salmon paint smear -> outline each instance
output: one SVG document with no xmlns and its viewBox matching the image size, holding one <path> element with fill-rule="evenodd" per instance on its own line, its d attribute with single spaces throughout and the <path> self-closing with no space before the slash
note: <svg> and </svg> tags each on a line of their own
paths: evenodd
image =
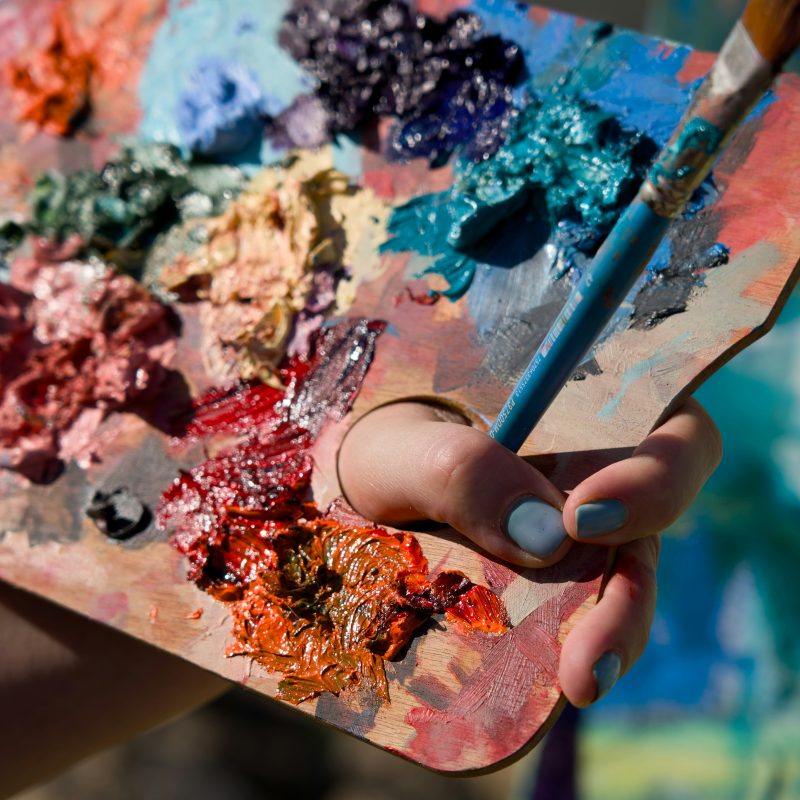
<svg viewBox="0 0 800 800">
<path fill-rule="evenodd" d="M 490 635 L 505 633 L 510 623 L 500 598 L 455 571 L 432 576 L 418 541 L 411 533 L 392 533 L 357 516 L 340 500 L 324 511 L 311 501 L 312 443 L 325 423 L 341 419 L 352 406 L 371 362 L 383 324 L 360 320 L 342 323 L 319 332 L 309 359 L 287 360 L 280 372 L 283 389 L 257 384 L 240 385 L 228 391 L 213 391 L 199 400 L 186 436 L 203 441 L 214 435 L 241 436 L 238 443 L 178 477 L 164 495 L 158 513 L 159 525 L 172 531 L 172 544 L 189 559 L 191 581 L 231 608 L 234 641 L 227 655 L 244 655 L 283 677 L 276 696 L 295 704 L 329 691 L 335 695 L 366 680 L 382 698 L 389 699 L 383 660 L 401 658 L 414 633 L 436 614 Z"/>
</svg>

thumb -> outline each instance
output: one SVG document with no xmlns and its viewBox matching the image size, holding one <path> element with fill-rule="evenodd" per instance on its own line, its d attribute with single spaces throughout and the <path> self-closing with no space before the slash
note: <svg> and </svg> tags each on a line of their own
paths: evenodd
<svg viewBox="0 0 800 800">
<path fill-rule="evenodd" d="M 431 405 L 403 403 L 382 407 L 364 417 L 349 432 L 339 453 L 339 477 L 344 495 L 357 511 L 375 522 L 396 526 L 427 518 L 451 526 L 491 554 L 524 567 L 548 566 L 563 557 L 571 545 L 562 521 L 563 495 L 532 466 L 476 429 L 452 420 L 457 416 Z"/>
</svg>

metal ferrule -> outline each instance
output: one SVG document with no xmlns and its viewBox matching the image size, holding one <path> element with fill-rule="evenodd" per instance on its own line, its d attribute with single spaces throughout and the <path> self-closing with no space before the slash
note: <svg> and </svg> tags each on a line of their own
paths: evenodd
<svg viewBox="0 0 800 800">
<path fill-rule="evenodd" d="M 772 82 L 774 75 L 772 67 L 759 53 L 741 20 L 726 42 L 712 70 L 699 89 L 689 109 L 675 133 L 653 167 L 639 194 L 639 198 L 660 216 L 672 218 L 680 214 L 693 194 L 710 172 L 719 154 L 737 128 L 759 101 Z"/>
</svg>

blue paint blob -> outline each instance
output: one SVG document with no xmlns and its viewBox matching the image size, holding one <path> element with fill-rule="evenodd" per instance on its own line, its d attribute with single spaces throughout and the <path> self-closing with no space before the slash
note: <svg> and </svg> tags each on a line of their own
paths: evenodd
<svg viewBox="0 0 800 800">
<path fill-rule="evenodd" d="M 669 48 L 660 40 L 626 31 L 619 31 L 599 42 L 586 57 L 580 73 L 580 88 L 583 96 L 617 117 L 623 125 L 636 129 L 649 136 L 661 147 L 665 145 L 680 121 L 700 81 L 684 82 L 677 78 L 691 52 L 689 47 Z"/>
<path fill-rule="evenodd" d="M 209 156 L 223 156 L 244 150 L 264 129 L 264 118 L 268 105 L 254 72 L 244 64 L 225 61 L 214 56 L 200 60 L 189 75 L 187 86 L 178 101 L 176 116 L 183 143 L 193 153 Z"/>
<path fill-rule="evenodd" d="M 528 76 L 537 87 L 545 87 L 556 71 L 563 71 L 563 65 L 572 62 L 583 46 L 585 33 L 574 16 L 550 10 L 548 20 L 542 25 L 534 24 L 530 18 L 530 8 L 527 4 L 505 0 L 473 0 L 470 10 L 480 17 L 485 32 L 516 42 L 523 55 Z"/>
<path fill-rule="evenodd" d="M 227 64 L 239 64 L 249 69 L 263 91 L 267 113 L 277 115 L 289 106 L 297 96 L 307 91 L 310 85 L 301 70 L 277 43 L 278 29 L 287 5 L 286 0 L 271 0 L 259 7 L 257 28 L 242 23 L 242 14 L 232 13 L 227 5 L 216 0 L 194 0 L 190 5 L 177 0 L 170 0 L 168 13 L 155 36 L 140 79 L 139 92 L 143 115 L 139 131 L 144 140 L 170 143 L 186 150 L 176 111 L 185 92 L 189 76 L 187 66 L 209 59 L 218 59 Z M 282 158 L 282 154 L 268 142 L 255 139 L 237 162 L 244 166 L 255 166 Z"/>
</svg>

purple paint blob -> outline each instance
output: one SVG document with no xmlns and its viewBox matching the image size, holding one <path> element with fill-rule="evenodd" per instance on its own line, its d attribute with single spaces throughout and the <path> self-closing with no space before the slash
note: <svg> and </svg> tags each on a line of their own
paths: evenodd
<svg viewBox="0 0 800 800">
<path fill-rule="evenodd" d="M 279 148 L 291 148 L 316 149 L 330 141 L 329 124 L 329 115 L 321 100 L 313 95 L 300 95 L 286 110 L 268 122 L 266 134 L 272 141 L 273 145 Z"/>
<path fill-rule="evenodd" d="M 395 117 L 396 123 L 388 142 L 389 155 L 399 159 L 425 157 L 434 165 L 443 164 L 457 148 L 467 158 L 481 159 L 496 151 L 504 139 L 506 128 L 514 112 L 512 89 L 525 75 L 524 62 L 518 45 L 499 36 L 486 35 L 478 15 L 457 11 L 442 21 L 414 12 L 400 0 L 338 0 L 334 2 L 295 0 L 281 27 L 280 43 L 317 82 L 315 95 L 327 115 L 327 134 L 350 133 L 381 116 Z"/>
</svg>

